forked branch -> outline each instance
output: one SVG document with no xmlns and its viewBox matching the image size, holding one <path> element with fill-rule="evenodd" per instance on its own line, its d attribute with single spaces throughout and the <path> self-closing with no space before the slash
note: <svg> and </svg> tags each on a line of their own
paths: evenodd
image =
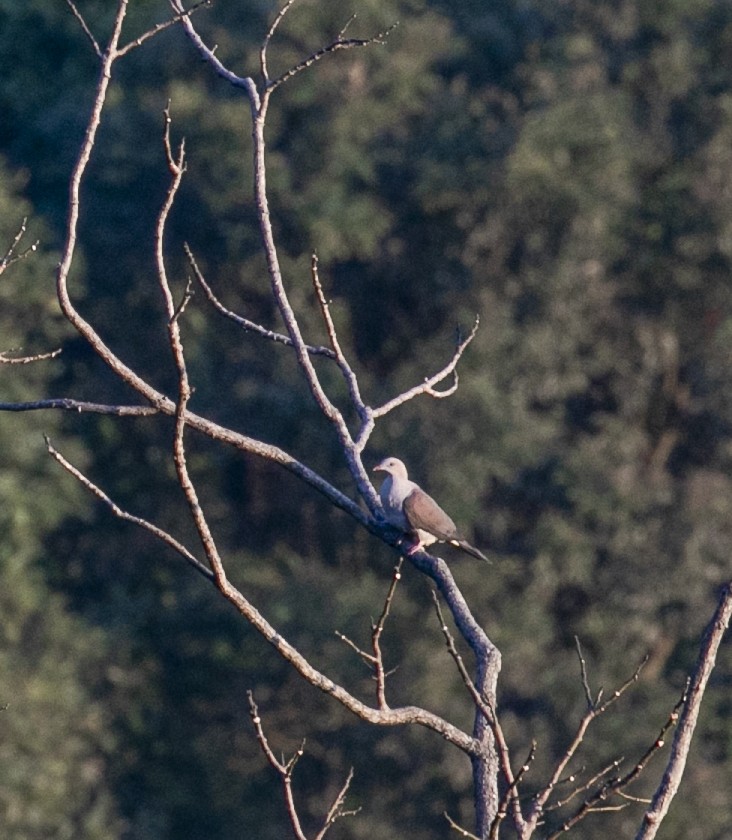
<svg viewBox="0 0 732 840">
<path fill-rule="evenodd" d="M 247 694 L 250 709 L 250 713 L 259 745 L 268 762 L 277 773 L 281 781 L 290 825 L 297 840 L 308 840 L 303 830 L 296 806 L 292 783 L 295 767 L 304 753 L 305 740 L 289 760 L 279 760 L 270 745 L 264 730 L 259 711 L 250 689 Z M 362 809 L 344 810 L 345 800 L 353 778 L 353 768 L 351 768 L 344 783 L 335 798 L 326 815 L 320 831 L 315 835 L 314 840 L 321 840 L 336 821 L 342 817 L 356 815 Z"/>
</svg>

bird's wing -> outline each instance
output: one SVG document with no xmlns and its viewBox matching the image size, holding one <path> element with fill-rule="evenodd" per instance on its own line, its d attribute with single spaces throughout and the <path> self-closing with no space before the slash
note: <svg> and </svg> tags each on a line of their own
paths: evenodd
<svg viewBox="0 0 732 840">
<path fill-rule="evenodd" d="M 413 530 L 423 530 L 443 541 L 452 540 L 456 535 L 456 527 L 454 522 L 442 508 L 425 492 L 417 487 L 404 499 L 403 506 L 404 513 L 409 524 Z"/>
</svg>

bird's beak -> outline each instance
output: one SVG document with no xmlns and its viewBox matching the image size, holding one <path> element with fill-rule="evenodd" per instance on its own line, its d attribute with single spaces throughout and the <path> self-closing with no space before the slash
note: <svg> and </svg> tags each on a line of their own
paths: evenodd
<svg viewBox="0 0 732 840">
<path fill-rule="evenodd" d="M 385 471 L 382 463 L 380 463 L 373 467 L 372 472 L 383 471 Z"/>
</svg>

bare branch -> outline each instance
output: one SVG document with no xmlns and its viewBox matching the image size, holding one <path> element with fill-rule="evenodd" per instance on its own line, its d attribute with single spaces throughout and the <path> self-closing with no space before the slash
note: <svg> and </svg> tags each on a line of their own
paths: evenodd
<svg viewBox="0 0 732 840">
<path fill-rule="evenodd" d="M 661 782 L 653 798 L 651 806 L 644 815 L 642 824 L 636 836 L 636 840 L 650 840 L 655 837 L 659 827 L 666 814 L 677 791 L 683 774 L 702 699 L 710 676 L 715 664 L 717 652 L 732 615 L 732 580 L 723 587 L 716 610 L 704 634 L 697 663 L 691 678 L 688 694 L 671 749 L 671 754 Z"/>
<path fill-rule="evenodd" d="M 115 515 L 148 531 L 178 552 L 201 574 L 216 585 L 225 597 L 240 613 L 277 651 L 288 662 L 312 685 L 333 698 L 358 717 L 374 725 L 389 726 L 418 725 L 431 730 L 469 755 L 482 754 L 483 748 L 482 744 L 442 718 L 419 707 L 411 706 L 385 710 L 373 709 L 360 701 L 320 672 L 275 630 L 241 592 L 229 582 L 220 564 L 218 580 L 212 571 L 194 557 L 185 547 L 169 534 L 151 523 L 120 508 L 109 496 L 62 456 L 47 442 L 49 452 L 55 460 L 93 494 L 107 505 Z"/>
<path fill-rule="evenodd" d="M 465 838 L 469 838 L 469 840 L 481 840 L 478 837 L 465 829 L 453 820 L 447 812 L 444 812 L 444 816 L 452 829 Z"/>
<path fill-rule="evenodd" d="M 646 767 L 651 758 L 664 746 L 666 733 L 676 724 L 679 717 L 679 709 L 685 704 L 687 697 L 687 689 L 685 689 L 663 726 L 657 738 L 635 764 L 629 772 L 622 776 L 611 779 L 606 782 L 585 800 L 575 814 L 565 821 L 559 829 L 549 836 L 548 840 L 556 840 L 591 813 L 613 810 L 620 810 L 628 806 L 628 802 L 618 806 L 610 805 L 600 805 L 610 797 L 618 794 L 639 777 Z"/>
<path fill-rule="evenodd" d="M 54 358 L 61 354 L 62 348 L 55 349 L 57 350 L 30 356 L 13 357 L 7 356 L 7 352 L 0 352 L 0 364 L 6 364 L 10 365 L 17 364 L 27 364 L 35 362 Z"/>
<path fill-rule="evenodd" d="M 445 621 L 436 592 L 432 590 L 433 601 L 441 630 L 449 653 L 457 667 L 463 682 L 470 694 L 474 704 L 490 727 L 497 746 L 499 763 L 506 783 L 506 791 L 502 801 L 498 806 L 490 828 L 491 836 L 496 832 L 507 811 L 509 804 L 512 810 L 512 818 L 519 834 L 523 829 L 524 820 L 518 795 L 517 786 L 520 779 L 529 769 L 530 760 L 533 760 L 533 752 L 518 774 L 514 775 L 511 765 L 509 748 L 494 708 L 488 700 L 482 696 L 470 676 Z"/>
<path fill-rule="evenodd" d="M 513 809 L 513 820 L 519 834 L 525 825 L 522 816 L 518 794 L 518 788 L 519 784 L 530 768 L 535 758 L 537 746 L 536 742 L 532 741 L 529 753 L 513 779 L 506 787 L 489 830 L 488 840 L 498 840 L 501 825 L 509 812 L 509 806 Z M 507 761 L 509 756 L 508 748 L 497 718 L 494 714 L 495 720 L 495 725 L 500 731 L 500 740 L 496 738 L 500 750 Z"/>
<path fill-rule="evenodd" d="M 344 354 L 340 345 L 330 311 L 329 304 L 325 297 L 320 280 L 318 270 L 318 258 L 314 252 L 311 256 L 311 278 L 324 321 L 334 356 L 347 384 L 352 403 L 361 421 L 364 426 L 370 424 L 373 428 L 373 422 L 371 418 L 371 412 L 365 405 L 361 396 L 358 381 Z"/>
<path fill-rule="evenodd" d="M 398 583 L 401 578 L 402 556 L 399 560 L 394 569 L 392 579 L 381 614 L 376 623 L 372 625 L 372 641 L 373 659 L 375 666 L 375 675 L 377 686 L 377 704 L 380 709 L 389 709 L 386 697 L 386 674 L 383 662 L 383 655 L 380 644 L 387 617 L 388 617 Z"/>
<path fill-rule="evenodd" d="M 543 789 L 536 794 L 533 805 L 526 821 L 528 837 L 534 831 L 541 816 L 544 812 L 546 803 L 555 788 L 560 782 L 567 766 L 574 756 L 582 743 L 590 724 L 610 706 L 624 694 L 626 690 L 638 680 L 640 673 L 648 658 L 647 656 L 643 659 L 634 672 L 604 703 L 600 703 L 602 691 L 598 692 L 596 701 L 592 701 L 592 695 L 587 678 L 586 665 L 578 642 L 581 676 L 583 687 L 588 704 L 588 708 L 578 726 L 574 738 L 565 751 L 564 755 L 557 764 L 549 781 Z"/>
<path fill-rule="evenodd" d="M 578 784 L 575 788 L 562 798 L 544 806 L 544 813 L 562 808 L 582 793 L 588 790 L 600 780 L 611 773 L 616 772 L 624 761 L 624 757 L 615 759 L 584 782 Z M 579 774 L 579 772 L 571 775 L 557 784 L 574 782 Z"/>
<path fill-rule="evenodd" d="M 307 840 L 302 828 L 294 799 L 292 787 L 292 779 L 295 767 L 299 759 L 304 754 L 305 740 L 300 747 L 287 762 L 278 760 L 267 739 L 252 691 L 248 689 L 247 693 L 250 709 L 250 713 L 255 729 L 256 737 L 261 749 L 267 760 L 279 776 L 282 783 L 287 811 L 291 826 L 297 840 Z M 357 814 L 361 809 L 346 811 L 343 806 L 353 778 L 353 768 L 351 768 L 343 785 L 334 800 L 324 820 L 323 826 L 313 840 L 322 840 L 331 826 L 341 817 Z"/>
<path fill-rule="evenodd" d="M 235 87 L 244 89 L 250 102 L 253 118 L 260 109 L 260 98 L 253 80 L 249 77 L 242 77 L 227 68 L 216 56 L 214 50 L 207 47 L 195 29 L 190 19 L 190 14 L 183 8 L 181 0 L 169 0 L 170 5 L 177 14 L 188 36 L 205 61 L 210 64 L 216 73 Z"/>
<path fill-rule="evenodd" d="M 579 637 L 575 634 L 574 638 L 580 666 L 580 676 L 585 695 L 588 709 L 594 709 L 601 698 L 602 692 L 602 688 L 598 693 L 597 699 L 593 701 L 592 693 L 589 684 L 587 673 L 586 661 L 583 654 Z"/>
<path fill-rule="evenodd" d="M 354 816 L 361 811 L 361 807 L 349 810 L 344 810 L 344 805 L 346 796 L 352 782 L 354 774 L 353 768 L 351 767 L 344 783 L 326 816 L 323 827 L 320 832 L 316 835 L 315 840 L 322 840 L 329 828 L 339 819 L 346 816 Z"/>
<path fill-rule="evenodd" d="M 250 713 L 259 745 L 268 762 L 278 774 L 282 783 L 288 816 L 294 833 L 297 840 L 308 840 L 302 829 L 294 800 L 292 788 L 292 773 L 298 758 L 302 756 L 304 748 L 304 741 L 296 753 L 286 764 L 278 760 L 270 746 L 263 728 L 257 705 L 254 700 L 252 690 L 247 690 L 247 696 L 249 701 Z"/>
<path fill-rule="evenodd" d="M 117 405 L 99 404 L 65 398 L 56 398 L 30 402 L 10 403 L 0 403 L 0 411 L 19 412 L 38 410 L 60 409 L 80 413 L 93 413 L 118 416 L 150 416 L 160 414 L 160 409 L 149 406 Z"/>
<path fill-rule="evenodd" d="M 479 316 L 477 316 L 471 331 L 465 339 L 459 339 L 456 349 L 450 362 L 437 373 L 428 378 L 422 383 L 393 398 L 378 408 L 373 409 L 372 414 L 375 419 L 383 416 L 410 400 L 424 393 L 434 397 L 442 397 L 451 395 L 457 386 L 457 381 L 448 392 L 436 392 L 434 387 L 455 371 L 458 362 L 465 351 L 476 335 L 479 324 Z"/>
<path fill-rule="evenodd" d="M 7 268 L 14 263 L 25 258 L 31 253 L 36 251 L 40 242 L 37 240 L 22 251 L 18 251 L 18 245 L 25 234 L 27 229 L 27 217 L 24 217 L 16 234 L 10 246 L 2 258 L 0 258 L 0 275 L 2 275 Z"/>
<path fill-rule="evenodd" d="M 90 42 L 98 58 L 103 59 L 103 54 L 99 45 L 83 17 L 74 4 L 73 0 L 66 0 L 67 4 L 76 18 Z"/>
<path fill-rule="evenodd" d="M 302 71 L 308 68 L 326 56 L 341 50 L 370 46 L 374 44 L 384 45 L 388 36 L 399 23 L 395 23 L 382 32 L 372 37 L 364 39 L 343 39 L 340 34 L 337 39 L 326 46 L 321 48 L 304 59 L 275 79 L 267 82 L 267 90 L 273 91 L 282 84 Z M 345 30 L 348 24 L 342 30 L 341 35 Z"/>
<path fill-rule="evenodd" d="M 263 41 L 260 51 L 260 68 L 265 84 L 269 82 L 269 78 L 267 64 L 267 50 L 270 42 L 276 30 L 285 16 L 296 0 L 287 0 L 286 4 L 282 7 L 274 19 Z"/>
<path fill-rule="evenodd" d="M 401 556 L 394 569 L 392 579 L 380 617 L 372 626 L 372 632 L 371 637 L 372 649 L 371 653 L 363 650 L 350 639 L 337 630 L 336 635 L 362 658 L 374 670 L 374 678 L 377 684 L 376 692 L 378 709 L 389 709 L 385 694 L 386 679 L 395 671 L 386 671 L 383 664 L 383 656 L 380 645 L 380 641 L 391 606 L 398 582 L 401 578 L 401 569 L 403 560 Z"/>
<path fill-rule="evenodd" d="M 148 40 L 162 31 L 190 16 L 197 11 L 202 8 L 211 6 L 213 0 L 201 0 L 189 9 L 185 11 L 178 13 L 173 17 L 156 25 L 118 50 L 118 57 L 122 57 L 134 49 L 140 46 Z"/>
<path fill-rule="evenodd" d="M 146 530 L 165 543 L 184 558 L 194 569 L 209 580 L 213 580 L 213 573 L 191 553 L 186 547 L 167 532 L 146 520 L 136 516 L 122 509 L 102 490 L 77 468 L 73 465 L 53 447 L 48 437 L 45 437 L 47 448 L 50 455 L 68 472 L 93 494 L 111 509 L 115 516 L 121 519 L 132 523 Z"/>
<path fill-rule="evenodd" d="M 197 281 L 203 290 L 210 303 L 224 316 L 240 326 L 243 330 L 255 333 L 263 337 L 286 346 L 292 347 L 293 343 L 289 336 L 268 329 L 228 309 L 217 297 L 205 279 L 188 244 L 184 242 L 184 250 Z M 312 355 L 319 355 L 335 360 L 335 354 L 331 348 L 323 346 L 306 345 L 308 352 Z"/>
</svg>

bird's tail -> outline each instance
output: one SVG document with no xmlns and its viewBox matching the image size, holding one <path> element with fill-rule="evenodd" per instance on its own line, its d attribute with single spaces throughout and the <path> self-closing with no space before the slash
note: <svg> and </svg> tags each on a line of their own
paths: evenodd
<svg viewBox="0 0 732 840">
<path fill-rule="evenodd" d="M 461 549 L 472 556 L 489 564 L 493 563 L 484 554 L 465 540 L 460 539 L 459 539 L 449 541 L 454 546 Z"/>
</svg>

